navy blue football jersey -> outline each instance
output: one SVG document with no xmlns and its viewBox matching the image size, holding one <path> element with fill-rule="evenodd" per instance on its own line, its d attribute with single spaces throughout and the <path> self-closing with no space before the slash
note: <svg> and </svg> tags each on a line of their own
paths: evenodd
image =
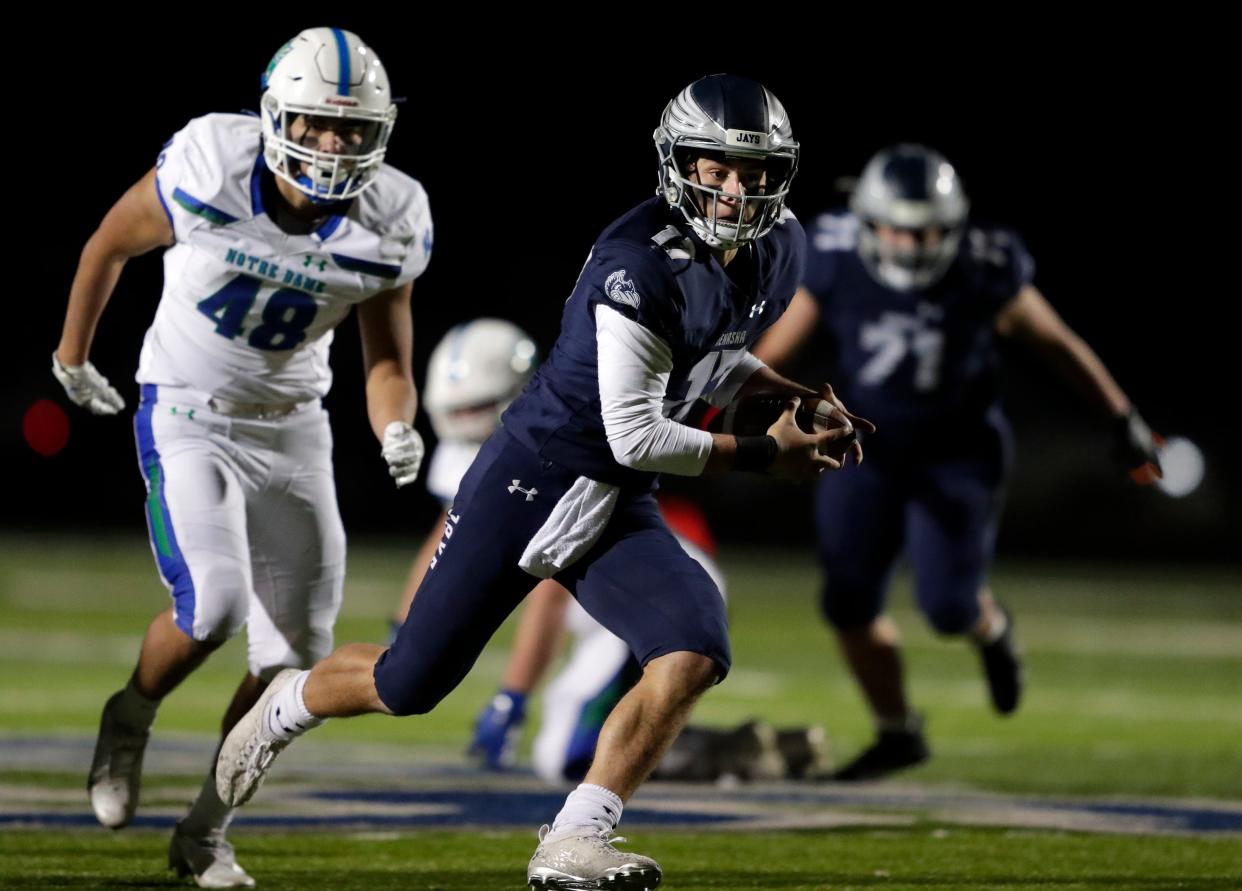
<svg viewBox="0 0 1242 891">
<path fill-rule="evenodd" d="M 869 274 L 857 252 L 858 219 L 849 213 L 820 215 L 810 236 L 805 285 L 819 303 L 819 328 L 835 358 L 836 368 L 832 379 L 851 411 L 875 421 L 881 434 L 901 437 L 915 428 L 925 431 L 977 425 L 999 400 L 998 365 L 994 329 L 997 314 L 1034 276 L 1034 263 L 1018 235 L 1006 229 L 970 227 L 965 234 L 957 258 L 941 280 L 924 291 L 900 292 L 880 284 Z"/>
<path fill-rule="evenodd" d="M 501 420 L 507 430 L 522 443 L 547 459 L 598 481 L 644 490 L 652 488 L 657 474 L 625 468 L 613 459 L 602 423 L 598 380 L 595 307 L 602 303 L 644 326 L 667 343 L 674 357 L 663 410 L 666 417 L 683 420 L 697 398 L 710 396 L 758 338 L 785 310 L 804 271 L 805 237 L 801 225 L 789 212 L 768 235 L 740 249 L 730 265 L 723 268 L 678 212 L 658 196 L 644 202 L 612 223 L 597 239 L 564 310 L 561 332 L 547 359 Z"/>
</svg>

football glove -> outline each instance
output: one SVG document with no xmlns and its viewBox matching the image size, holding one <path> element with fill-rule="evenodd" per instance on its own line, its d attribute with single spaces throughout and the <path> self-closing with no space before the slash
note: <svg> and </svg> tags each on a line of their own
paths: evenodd
<svg viewBox="0 0 1242 891">
<path fill-rule="evenodd" d="M 85 407 L 92 413 L 98 415 L 114 415 L 125 407 L 125 402 L 117 390 L 111 386 L 106 378 L 96 370 L 91 362 L 85 361 L 82 365 L 74 366 L 63 365 L 54 350 L 52 358 L 52 373 L 64 388 L 68 397 L 74 404 Z"/>
<path fill-rule="evenodd" d="M 416 481 L 425 453 L 425 448 L 421 436 L 410 424 L 400 421 L 393 421 L 385 429 L 381 453 L 388 465 L 390 474 L 399 488 Z"/>
<path fill-rule="evenodd" d="M 1159 458 L 1159 449 L 1163 444 L 1163 439 L 1153 432 L 1133 406 L 1114 421 L 1113 459 L 1138 485 L 1150 485 L 1163 476 Z"/>
</svg>

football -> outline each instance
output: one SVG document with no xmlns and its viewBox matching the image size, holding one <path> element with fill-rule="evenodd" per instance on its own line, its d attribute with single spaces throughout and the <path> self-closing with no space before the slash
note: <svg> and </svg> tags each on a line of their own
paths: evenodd
<svg viewBox="0 0 1242 891">
<path fill-rule="evenodd" d="M 783 412 L 785 397 L 773 395 L 754 395 L 735 401 L 717 415 L 709 425 L 709 430 L 741 436 L 763 435 Z M 821 449 L 821 453 L 839 460 L 847 453 L 857 434 L 852 422 L 830 401 L 814 396 L 803 397 L 794 416 L 799 428 L 808 433 L 817 433 L 844 427 L 849 435 L 825 444 Z"/>
</svg>

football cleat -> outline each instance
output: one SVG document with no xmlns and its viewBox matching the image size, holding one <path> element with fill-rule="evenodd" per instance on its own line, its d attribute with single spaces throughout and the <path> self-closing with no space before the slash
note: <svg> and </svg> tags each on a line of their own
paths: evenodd
<svg viewBox="0 0 1242 891">
<path fill-rule="evenodd" d="M 1009 612 L 997 604 L 1006 618 L 1005 631 L 994 641 L 987 644 L 976 644 L 982 661 L 993 707 L 1000 715 L 1008 715 L 1015 711 L 1019 705 L 1024 683 L 1024 671 L 1018 647 L 1015 640 L 1013 619 Z"/>
<path fill-rule="evenodd" d="M 923 735 L 920 721 L 916 729 L 880 731 L 876 741 L 848 764 L 831 775 L 831 779 L 850 782 L 882 778 L 896 771 L 923 763 L 930 758 L 930 750 Z"/>
<path fill-rule="evenodd" d="M 284 669 L 276 675 L 257 702 L 235 725 L 222 744 L 216 766 L 216 789 L 221 801 L 229 807 L 238 807 L 250 799 L 256 792 L 275 758 L 289 743 L 292 739 L 278 739 L 267 729 L 264 712 L 268 703 L 274 695 L 301 673 L 300 669 Z"/>
<path fill-rule="evenodd" d="M 253 888 L 256 882 L 236 863 L 233 846 L 226 840 L 222 829 L 212 829 L 204 836 L 192 835 L 184 831 L 184 822 L 178 822 L 171 840 L 169 850 L 169 868 L 175 870 L 179 877 L 193 876 L 196 883 L 200 888 L 218 889 L 223 888 Z"/>
<path fill-rule="evenodd" d="M 109 698 L 103 710 L 87 787 L 93 810 L 100 824 L 111 829 L 119 829 L 131 823 L 137 807 L 144 751 L 149 737 L 149 732 L 128 727 L 120 723 L 113 714 L 122 691 Z"/>
<path fill-rule="evenodd" d="M 615 889 L 619 891 L 652 891 L 660 884 L 662 873 L 657 863 L 651 858 L 618 850 L 614 845 L 627 841 L 622 837 L 615 837 L 607 830 L 548 840 L 550 828 L 546 825 L 539 830 L 540 842 L 528 866 L 528 886 L 535 889 L 565 889 L 569 891 L 594 891 L 598 889 Z"/>
</svg>

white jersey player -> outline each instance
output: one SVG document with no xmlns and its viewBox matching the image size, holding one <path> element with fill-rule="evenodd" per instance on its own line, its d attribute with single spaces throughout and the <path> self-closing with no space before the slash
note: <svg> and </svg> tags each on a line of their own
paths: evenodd
<svg viewBox="0 0 1242 891">
<path fill-rule="evenodd" d="M 53 370 L 73 401 L 100 415 L 117 413 L 125 402 L 87 360 L 95 328 L 126 259 L 166 245 L 164 291 L 143 345 L 137 377 L 141 392 L 135 425 L 153 553 L 174 603 L 150 623 L 131 682 L 106 703 L 88 785 L 97 819 L 112 829 L 129 824 L 137 806 L 142 755 L 159 702 L 216 648 L 247 624 L 249 666 L 222 724 L 225 734 L 281 668 L 308 667 L 331 652 L 343 581 L 345 542 L 334 491 L 329 422 L 320 400 L 331 386 L 328 352 L 334 327 L 357 305 L 365 364 L 368 416 L 397 486 L 415 480 L 424 446 L 412 426 L 417 397 L 411 374 L 411 289 L 429 261 L 433 232 L 425 193 L 417 181 L 382 163 L 396 114 L 386 73 L 376 54 L 351 32 L 317 27 L 302 32 L 278 51 L 265 72 L 261 117 L 214 114 L 192 120 L 167 143 L 153 168 L 116 203 L 87 244 L 73 283 L 62 338 L 53 357 Z M 223 835 L 231 818 L 210 777 L 172 838 L 169 865 L 204 887 L 253 887 Z"/>
</svg>

